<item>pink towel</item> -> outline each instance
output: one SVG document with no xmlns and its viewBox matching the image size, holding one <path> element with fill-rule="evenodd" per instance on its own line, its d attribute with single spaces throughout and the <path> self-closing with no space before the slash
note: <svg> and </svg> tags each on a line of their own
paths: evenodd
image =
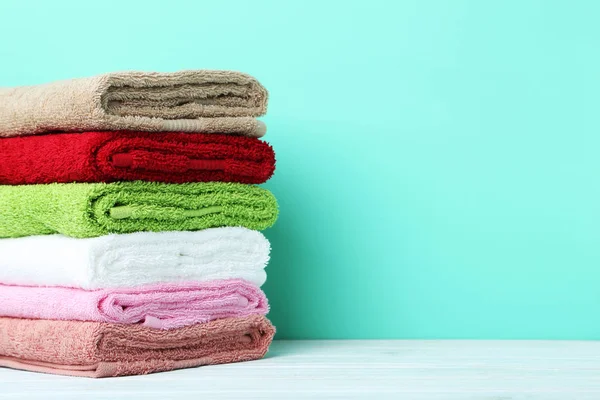
<svg viewBox="0 0 600 400">
<path fill-rule="evenodd" d="M 109 324 L 94 322 L 37 320 L 0 317 L 0 366 L 54 374 L 91 377 L 103 377 L 142 374 L 196 366 L 253 360 L 264 356 L 273 338 L 274 328 L 263 315 L 251 315 L 243 318 L 227 318 L 167 331 L 154 329 L 138 325 Z"/>
<path fill-rule="evenodd" d="M 268 310 L 267 300 L 263 292 L 256 286 L 246 281 L 236 279 L 193 283 L 148 285 L 130 288 L 93 290 L 89 291 L 75 288 L 53 287 L 31 287 L 0 285 L 0 316 L 38 319 L 92 321 L 126 324 L 142 323 L 150 328 L 171 329 L 228 317 L 241 317 L 253 314 L 266 314 Z"/>
</svg>

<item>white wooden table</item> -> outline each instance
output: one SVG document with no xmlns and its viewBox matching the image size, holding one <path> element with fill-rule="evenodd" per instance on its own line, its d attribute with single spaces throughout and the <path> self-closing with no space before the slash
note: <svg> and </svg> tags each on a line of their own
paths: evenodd
<svg viewBox="0 0 600 400">
<path fill-rule="evenodd" d="M 96 399 L 286 399 L 290 398 L 307 399 L 321 398 L 344 399 L 417 399 L 506 400 L 547 399 L 567 400 L 600 399 L 600 342 L 540 341 L 276 341 L 266 359 L 252 362 L 199 368 L 142 376 L 102 379 L 97 380 L 46 375 L 0 368 L 0 399 L 48 399 L 52 398 L 85 400 Z"/>
</svg>

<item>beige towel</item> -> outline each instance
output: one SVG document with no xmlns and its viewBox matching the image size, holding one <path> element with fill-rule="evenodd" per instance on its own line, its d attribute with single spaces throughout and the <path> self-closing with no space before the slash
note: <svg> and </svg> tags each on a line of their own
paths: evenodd
<svg viewBox="0 0 600 400">
<path fill-rule="evenodd" d="M 121 72 L 51 83 L 42 85 L 11 88 L 0 88 L 0 137 L 5 137 L 63 131 L 70 132 L 117 130 L 199 132 L 209 133 L 234 133 L 257 137 L 264 135 L 266 129 L 264 124 L 253 117 L 265 114 L 267 103 L 267 92 L 256 79 L 243 73 L 228 71 L 195 70 L 170 73 Z"/>
</svg>

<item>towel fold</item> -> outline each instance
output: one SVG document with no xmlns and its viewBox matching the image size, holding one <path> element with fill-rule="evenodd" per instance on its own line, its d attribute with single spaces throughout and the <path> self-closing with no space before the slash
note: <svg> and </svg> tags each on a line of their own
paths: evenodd
<svg viewBox="0 0 600 400">
<path fill-rule="evenodd" d="M 39 320 L 8 318 L 0 318 L 0 366 L 54 374 L 89 377 L 102 377 L 144 374 L 210 364 L 219 364 L 259 359 L 265 355 L 274 335 L 274 328 L 263 315 L 252 315 L 247 317 L 222 319 L 167 331 L 136 325 L 111 324 L 94 322 Z"/>
<path fill-rule="evenodd" d="M 5 137 L 62 131 L 69 132 L 119 130 L 200 132 L 209 133 L 236 133 L 259 137 L 264 135 L 266 129 L 263 123 L 253 118 L 265 114 L 267 103 L 267 91 L 253 77 L 239 72 L 225 71 L 194 70 L 171 73 L 141 72 L 122 72 L 55 82 L 41 85 L 10 88 L 0 88 L 0 135 Z"/>
<path fill-rule="evenodd" d="M 144 180 L 176 183 L 218 181 L 248 183 L 263 183 L 272 176 L 275 166 L 275 157 L 271 146 L 259 139 L 239 136 L 177 133 L 117 132 L 102 132 L 70 133 L 7 138 L 3 139 L 0 146 L 0 184 L 38 184 L 58 182 L 66 183 L 77 182 L 110 182 L 126 180 Z"/>
<path fill-rule="evenodd" d="M 50 184 L 38 185 L 0 186 L 0 237 L 15 237 L 59 233 L 74 237 L 93 237 L 113 233 L 127 233 L 139 231 L 182 231 L 224 226 L 242 226 L 251 229 L 261 230 L 271 226 L 275 222 L 278 213 L 276 200 L 270 192 L 257 186 L 222 182 L 171 184 L 136 181 L 135 182 Z"/>
<path fill-rule="evenodd" d="M 104 289 L 89 291 L 81 289 L 58 287 L 45 287 L 0 285 L 0 317 L 10 317 L 39 319 L 89 321 L 128 324 L 140 324 L 159 329 L 172 329 L 222 318 L 241 317 L 253 314 L 266 314 L 268 310 L 267 300 L 263 292 L 251 283 L 237 279 L 197 283 L 163 284 L 124 288 Z"/>
<path fill-rule="evenodd" d="M 190 232 L 139 232 L 127 234 L 107 235 L 94 238 L 79 239 L 58 235 L 44 235 L 0 240 L 0 283 L 25 286 L 55 286 L 91 289 L 140 286 L 146 284 L 191 281 L 204 281 L 239 278 L 260 286 L 266 281 L 265 267 L 269 261 L 270 243 L 260 232 L 238 227 L 223 227 Z"/>
</svg>

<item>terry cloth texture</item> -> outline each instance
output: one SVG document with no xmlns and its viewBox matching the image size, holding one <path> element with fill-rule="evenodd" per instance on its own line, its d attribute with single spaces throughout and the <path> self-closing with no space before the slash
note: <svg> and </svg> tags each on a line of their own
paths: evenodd
<svg viewBox="0 0 600 400">
<path fill-rule="evenodd" d="M 65 375 L 91 377 L 103 377 L 144 374 L 203 365 L 236 362 L 260 359 L 265 355 L 276 331 L 263 315 L 252 315 L 247 317 L 222 319 L 167 331 L 136 325 L 111 324 L 95 322 L 42 320 L 9 318 L 0 318 L 0 366 L 33 371 Z"/>
<path fill-rule="evenodd" d="M 9 285 L 74 287 L 88 289 L 131 287 L 155 283 L 194 281 L 205 281 L 225 279 L 243 279 L 260 287 L 266 280 L 265 268 L 269 260 L 270 243 L 260 232 L 238 227 L 223 227 L 190 232 L 139 232 L 127 234 L 107 235 L 95 238 L 79 239 L 58 235 L 44 235 L 0 240 L 0 282 Z"/>
<path fill-rule="evenodd" d="M 90 291 L 76 288 L 16 286 L 0 285 L 0 317 L 10 317 L 40 319 L 90 321 L 129 324 L 140 324 L 159 329 L 172 329 L 222 318 L 247 316 L 253 314 L 266 314 L 268 310 L 267 300 L 263 292 L 251 283 L 241 280 L 222 280 L 199 283 L 165 284 L 114 289 L 105 289 Z"/>
<path fill-rule="evenodd" d="M 259 139 L 233 135 L 131 132 L 101 132 L 71 133 L 5 138 L 0 143 L 0 184 L 40 184 L 58 182 L 106 182 L 140 180 L 176 183 L 218 181 L 248 183 L 262 183 L 271 177 L 275 168 L 275 156 L 271 146 Z"/>
<path fill-rule="evenodd" d="M 120 72 L 84 78 L 61 81 L 40 85 L 9 88 L 0 88 L 0 135 L 5 137 L 43 133 L 117 130 L 222 133 L 235 133 L 258 137 L 264 135 L 266 129 L 263 123 L 253 118 L 265 114 L 267 105 L 267 91 L 253 77 L 239 72 L 225 71 L 193 70 L 170 73 L 144 72 Z"/>
<path fill-rule="evenodd" d="M 182 231 L 224 226 L 242 226 L 250 229 L 261 230 L 271 226 L 276 220 L 278 212 L 276 200 L 270 192 L 257 186 L 234 183 L 220 183 L 216 182 L 173 184 L 136 181 L 134 182 L 51 184 L 36 185 L 0 186 L 0 237 L 15 237 L 59 233 L 73 237 L 94 237 L 112 233 L 129 233 L 139 231 Z"/>
</svg>

